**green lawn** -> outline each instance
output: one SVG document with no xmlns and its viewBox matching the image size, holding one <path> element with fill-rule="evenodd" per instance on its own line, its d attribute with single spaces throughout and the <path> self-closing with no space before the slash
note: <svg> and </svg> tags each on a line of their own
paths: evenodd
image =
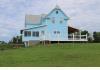
<svg viewBox="0 0 100 70">
<path fill-rule="evenodd" d="M 0 51 L 0 64 L 1 68 L 3 66 L 5 66 L 3 67 L 8 66 L 6 67 L 11 66 L 9 67 L 14 66 L 16 67 L 21 66 L 26 66 L 30 67 L 37 66 L 35 67 L 39 66 L 37 67 L 44 66 L 42 67 L 47 66 L 45 67 L 50 66 L 48 67 L 54 66 L 52 67 L 58 66 L 56 67 L 60 66 L 64 66 L 67 67 L 71 66 L 72 68 L 72 66 L 77 67 L 81 66 L 82 67 L 87 66 L 85 67 L 92 66 L 96 66 L 94 67 L 100 66 L 100 43 L 80 43 L 82 44 L 78 43 L 74 44 L 70 43 L 65 43 L 67 44 L 55 44 L 43 46 L 44 45 L 39 45 L 32 47 L 26 48 L 10 49 L 2 51 Z"/>
</svg>

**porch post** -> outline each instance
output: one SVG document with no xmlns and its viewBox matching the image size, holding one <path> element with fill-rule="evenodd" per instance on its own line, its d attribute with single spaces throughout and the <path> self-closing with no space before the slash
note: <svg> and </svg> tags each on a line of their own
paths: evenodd
<svg viewBox="0 0 100 70">
<path fill-rule="evenodd" d="M 27 45 L 29 48 L 29 42 L 28 40 L 28 45 Z"/>
<path fill-rule="evenodd" d="M 86 36 L 86 41 L 88 38 L 87 37 L 87 33 Z"/>
<path fill-rule="evenodd" d="M 74 32 L 73 34 L 73 42 L 75 38 L 74 36 Z"/>
<path fill-rule="evenodd" d="M 59 34 L 57 34 L 58 40 L 58 45 L 59 43 Z"/>
<path fill-rule="evenodd" d="M 81 29 L 80 31 L 80 41 L 81 39 Z"/>
<path fill-rule="evenodd" d="M 29 47 L 29 41 L 25 41 L 24 43 L 26 48 Z"/>
<path fill-rule="evenodd" d="M 44 47 L 45 45 L 45 34 L 44 36 Z"/>
<path fill-rule="evenodd" d="M 27 47 L 27 42 L 25 40 L 24 45 L 25 43 L 25 47 Z"/>
</svg>

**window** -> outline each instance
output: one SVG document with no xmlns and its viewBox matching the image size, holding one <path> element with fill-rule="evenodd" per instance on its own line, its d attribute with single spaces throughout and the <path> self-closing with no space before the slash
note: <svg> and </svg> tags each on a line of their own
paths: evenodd
<svg viewBox="0 0 100 70">
<path fill-rule="evenodd" d="M 39 32 L 38 31 L 34 31 L 32 34 L 32 36 L 37 37 L 39 37 Z"/>
<path fill-rule="evenodd" d="M 36 32 L 36 37 L 39 37 L 39 32 Z"/>
<path fill-rule="evenodd" d="M 24 34 L 24 36 L 31 36 L 31 31 L 25 31 Z"/>
<path fill-rule="evenodd" d="M 60 19 L 60 23 L 63 23 L 62 19 L 61 21 Z"/>
<path fill-rule="evenodd" d="M 44 35 L 44 31 L 41 31 L 41 34 Z"/>
<path fill-rule="evenodd" d="M 66 21 L 69 19 L 64 19 Z"/>
<path fill-rule="evenodd" d="M 60 34 L 60 31 L 54 31 L 54 34 Z"/>
<path fill-rule="evenodd" d="M 56 11 L 56 14 L 58 14 L 58 11 Z"/>
<path fill-rule="evenodd" d="M 63 17 L 60 17 L 60 19 L 59 23 L 63 23 Z"/>
<path fill-rule="evenodd" d="M 52 23 L 55 23 L 55 17 L 52 18 Z"/>
<path fill-rule="evenodd" d="M 32 36 L 35 36 L 35 32 L 33 32 Z"/>
<path fill-rule="evenodd" d="M 57 34 L 60 34 L 60 31 L 57 31 Z"/>
</svg>

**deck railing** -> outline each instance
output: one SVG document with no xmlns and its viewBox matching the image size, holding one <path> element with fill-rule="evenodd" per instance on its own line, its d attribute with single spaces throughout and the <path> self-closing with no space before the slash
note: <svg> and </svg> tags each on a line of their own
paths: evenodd
<svg viewBox="0 0 100 70">
<path fill-rule="evenodd" d="M 70 34 L 72 35 L 68 35 L 68 40 L 71 41 L 87 41 L 87 34 L 85 35 L 80 35 Z"/>
</svg>

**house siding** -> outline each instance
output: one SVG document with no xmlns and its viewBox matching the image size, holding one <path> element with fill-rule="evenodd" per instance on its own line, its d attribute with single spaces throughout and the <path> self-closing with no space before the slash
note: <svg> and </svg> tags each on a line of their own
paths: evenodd
<svg viewBox="0 0 100 70">
<path fill-rule="evenodd" d="M 40 28 L 42 29 L 39 28 L 26 30 L 24 31 L 31 31 L 31 36 L 26 36 L 28 37 L 24 36 L 24 32 L 23 31 L 23 36 L 22 37 L 23 41 L 30 41 L 31 40 L 36 41 L 34 40 L 38 41 L 37 40 L 41 41 L 42 39 L 41 31 L 44 31 L 44 27 Z M 35 31 L 39 31 L 39 37 L 36 37 L 32 36 L 32 32 L 37 32 Z"/>
<path fill-rule="evenodd" d="M 23 31 L 22 37 L 23 41 L 28 41 L 33 40 L 33 41 L 37 40 L 41 41 L 44 40 L 55 41 L 59 41 L 57 40 L 61 41 L 65 41 L 68 40 L 68 23 L 67 25 L 68 17 L 60 10 L 62 9 L 55 9 L 57 8 L 53 9 L 47 16 L 44 17 L 46 18 L 42 18 L 41 22 L 36 24 L 32 24 L 32 21 L 30 25 L 29 23 L 31 22 L 27 22 L 25 19 L 26 23 L 25 21 L 25 29 L 29 29 L 29 30 L 25 30 L 27 31 L 31 31 L 31 32 L 35 31 L 39 31 L 39 37 L 34 37 L 31 35 L 30 37 L 26 37 L 25 38 L 24 33 Z M 41 25 L 48 25 L 46 27 L 42 27 L 36 28 L 34 27 L 40 26 Z M 55 31 L 59 31 L 60 33 L 59 34 L 55 34 Z M 44 31 L 44 35 L 42 35 L 42 33 L 40 32 Z M 35 29 L 30 29 L 28 28 L 33 28 Z M 55 12 L 59 11 L 58 12 L 58 13 Z M 47 19 L 48 18 L 50 19 Z"/>
<path fill-rule="evenodd" d="M 51 13 L 47 16 L 46 17 L 51 19 L 47 20 L 49 19 L 45 19 L 45 23 L 43 23 L 47 25 L 46 32 L 47 30 L 46 35 L 46 36 L 49 35 L 48 40 L 53 41 L 59 41 L 57 40 L 62 41 L 68 40 L 68 27 L 67 20 L 63 20 L 66 19 L 68 19 L 68 17 L 63 14 L 61 10 L 55 10 L 57 9 L 53 10 L 52 12 L 49 12 Z M 59 34 L 54 34 L 54 31 L 58 31 L 61 33 Z M 55 19 L 55 23 L 52 22 L 53 18 Z M 58 14 L 56 14 L 56 11 L 58 11 Z M 62 23 L 59 22 L 62 21 Z"/>
</svg>

